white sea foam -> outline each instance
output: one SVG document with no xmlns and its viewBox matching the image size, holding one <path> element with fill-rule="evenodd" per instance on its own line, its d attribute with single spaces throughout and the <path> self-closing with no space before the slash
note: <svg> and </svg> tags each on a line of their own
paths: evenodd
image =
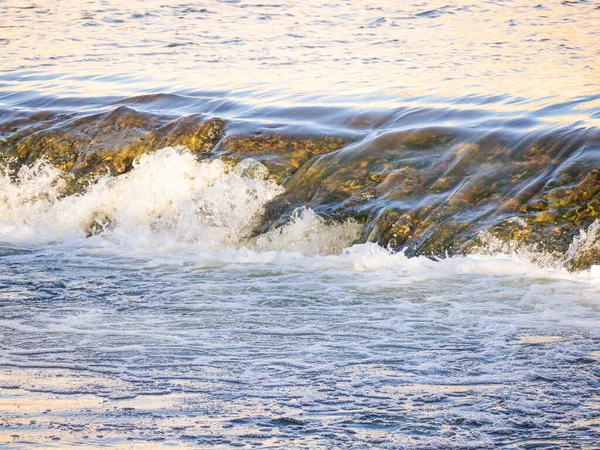
<svg viewBox="0 0 600 450">
<path fill-rule="evenodd" d="M 0 181 L 0 236 L 4 240 L 37 241 L 62 241 L 79 238 L 92 234 L 100 234 L 103 238 L 129 248 L 153 251 L 180 249 L 191 244 L 203 250 L 219 250 L 249 246 L 265 251 L 273 249 L 297 251 L 308 254 L 338 252 L 358 237 L 360 228 L 356 223 L 328 224 L 311 210 L 301 210 L 293 214 L 290 224 L 249 241 L 249 236 L 254 224 L 263 212 L 265 204 L 284 191 L 282 187 L 267 179 L 268 171 L 263 165 L 249 158 L 232 167 L 221 160 L 200 163 L 185 147 L 167 148 L 140 156 L 135 162 L 132 172 L 116 177 L 102 177 L 82 195 L 62 196 L 67 183 L 62 180 L 60 171 L 42 159 L 30 167 L 24 166 L 13 178 L 5 171 Z"/>
<path fill-rule="evenodd" d="M 566 254 L 566 260 L 571 260 L 581 253 L 600 250 L 600 237 L 598 234 L 600 226 L 600 222 L 596 219 L 587 229 L 581 229 L 578 235 L 573 240 Z"/>
<path fill-rule="evenodd" d="M 40 228 L 45 228 L 44 220 L 47 216 L 47 211 L 51 210 L 58 200 L 66 185 L 61 176 L 61 172 L 41 158 L 31 166 L 22 166 L 13 179 L 8 169 L 0 167 L 0 236 L 7 236 L 16 237 L 32 233 L 27 231 L 34 223 Z"/>
<path fill-rule="evenodd" d="M 257 250 L 283 250 L 294 251 L 309 255 L 338 253 L 352 242 L 358 238 L 362 227 L 357 223 L 351 220 L 341 223 L 328 223 L 309 208 L 298 208 L 293 213 L 288 223 L 284 226 L 270 231 L 258 237 L 252 242 L 251 247 Z"/>
</svg>

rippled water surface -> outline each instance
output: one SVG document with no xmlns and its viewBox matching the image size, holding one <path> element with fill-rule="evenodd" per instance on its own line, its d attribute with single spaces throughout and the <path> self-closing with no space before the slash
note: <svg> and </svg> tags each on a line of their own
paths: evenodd
<svg viewBox="0 0 600 450">
<path fill-rule="evenodd" d="M 373 245 L 355 247 L 339 256 L 307 257 L 286 253 L 257 254 L 246 250 L 198 254 L 126 256 L 100 241 L 28 248 L 2 247 L 0 381 L 3 440 L 18 446 L 55 440 L 58 445 L 121 445 L 145 442 L 197 446 L 295 446 L 422 448 L 513 446 L 521 448 L 595 447 L 600 437 L 599 347 L 600 343 L 600 291 L 595 272 L 572 275 L 544 270 L 509 257 L 466 257 L 437 262 L 393 256 Z"/>
<path fill-rule="evenodd" d="M 339 208 L 397 207 L 407 214 L 431 207 L 469 219 L 506 210 L 507 219 L 540 186 L 577 184 L 596 167 L 600 148 L 600 5 L 593 1 L 419 1 L 223 1 L 16 1 L 0 2 L 0 149 L 18 146 L 20 138 L 48 129 L 94 144 L 129 138 L 121 123 L 148 124 L 134 139 L 143 138 L 189 114 L 224 117 L 226 138 L 244 133 L 342 137 L 350 146 L 309 161 L 291 182 L 275 184 L 262 164 L 247 158 L 234 167 L 216 157 L 201 160 L 185 148 L 166 148 L 138 157 L 128 173 L 102 178 L 78 195 L 65 195 L 61 172 L 48 162 L 29 160 L 19 175 L 0 170 L 0 444 L 7 447 L 222 448 L 600 448 L 600 265 L 571 274 L 535 246 L 518 253 L 509 247 L 438 260 L 396 254 L 358 236 L 368 236 L 359 220 L 328 222 L 318 215 Z M 297 208 L 284 227 L 254 233 L 257 217 L 287 189 Z M 597 251 L 598 223 L 588 216 L 589 230 L 578 235 L 569 221 L 567 230 L 586 251 Z M 356 176 L 380 181 L 390 174 L 389 182 L 359 192 Z M 492 180 L 499 196 L 479 205 Z M 436 147 L 438 136 L 448 137 L 448 147 Z M 591 181 L 578 198 L 594 189 Z"/>
<path fill-rule="evenodd" d="M 80 96 L 131 95 L 135 93 L 211 90 L 224 91 L 256 101 L 294 101 L 327 98 L 356 102 L 362 98 L 385 101 L 431 95 L 449 98 L 483 96 L 485 101 L 534 99 L 547 106 L 557 100 L 598 94 L 599 78 L 600 7 L 596 1 L 558 1 L 535 3 L 527 1 L 444 2 L 436 1 L 305 1 L 301 2 L 247 1 L 169 2 L 160 0 L 128 1 L 12 1 L 0 4 L 0 79 L 2 92 L 16 94 L 21 99 L 33 95 Z"/>
</svg>

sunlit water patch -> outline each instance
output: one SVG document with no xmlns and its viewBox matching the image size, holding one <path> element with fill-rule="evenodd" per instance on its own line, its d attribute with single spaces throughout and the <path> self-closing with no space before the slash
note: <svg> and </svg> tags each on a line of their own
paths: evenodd
<svg viewBox="0 0 600 450">
<path fill-rule="evenodd" d="M 177 4 L 156 0 L 74 2 L 30 1 L 20 0 L 0 5 L 0 102 L 17 103 L 37 101 L 38 105 L 51 97 L 99 97 L 182 91 L 188 93 L 205 92 L 250 100 L 254 103 L 284 104 L 334 100 L 347 104 L 394 103 L 399 97 L 436 102 L 434 97 L 510 109 L 514 103 L 547 108 L 551 114 L 560 114 L 564 102 L 598 94 L 598 47 L 600 11 L 595 1 L 567 1 L 536 4 L 528 1 L 442 2 L 437 0 L 396 2 L 384 1 L 323 2 L 312 0 L 299 3 L 242 1 L 205 1 Z M 576 107 L 572 112 L 573 119 L 587 114 Z"/>
</svg>

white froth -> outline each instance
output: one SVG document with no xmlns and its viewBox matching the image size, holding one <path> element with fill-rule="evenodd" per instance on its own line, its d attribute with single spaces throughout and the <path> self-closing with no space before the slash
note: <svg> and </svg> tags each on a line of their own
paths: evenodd
<svg viewBox="0 0 600 450">
<path fill-rule="evenodd" d="M 310 255 L 339 253 L 343 249 L 358 238 L 362 227 L 357 223 L 351 220 L 341 223 L 328 223 L 309 208 L 298 208 L 293 213 L 288 223 L 284 226 L 270 231 L 256 238 L 251 246 L 257 250 L 286 250 Z"/>
<path fill-rule="evenodd" d="M 0 236 L 3 240 L 45 242 L 75 239 L 98 233 L 105 239 L 134 250 L 149 251 L 183 250 L 186 246 L 193 245 L 200 249 L 213 251 L 251 246 L 263 251 L 274 249 L 296 251 L 308 254 L 338 252 L 358 237 L 361 228 L 356 223 L 328 224 L 311 210 L 295 212 L 289 224 L 251 241 L 248 240 L 253 226 L 263 213 L 265 204 L 284 191 L 282 187 L 267 179 L 268 171 L 262 164 L 250 159 L 245 160 L 233 167 L 220 160 L 201 162 L 185 147 L 174 147 L 145 154 L 135 160 L 132 171 L 121 176 L 101 178 L 81 195 L 63 196 L 66 184 L 61 177 L 61 172 L 42 159 L 30 167 L 24 166 L 12 180 L 6 170 L 0 180 Z"/>
<path fill-rule="evenodd" d="M 597 218 L 587 229 L 581 229 L 578 234 L 573 240 L 566 254 L 565 260 L 573 259 L 578 253 L 587 252 L 600 249 L 600 242 L 598 233 L 600 227 L 600 223 Z"/>
<path fill-rule="evenodd" d="M 30 166 L 23 165 L 12 180 L 10 171 L 6 168 L 0 167 L 0 236 L 7 236 L 16 237 L 34 233 L 26 231 L 34 223 L 42 230 L 46 225 L 43 220 L 47 217 L 47 211 L 54 207 L 66 185 L 61 176 L 61 172 L 42 158 Z"/>
</svg>

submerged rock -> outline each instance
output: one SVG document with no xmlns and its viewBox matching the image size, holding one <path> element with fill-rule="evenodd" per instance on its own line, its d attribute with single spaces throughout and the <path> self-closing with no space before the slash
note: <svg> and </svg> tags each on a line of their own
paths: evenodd
<svg viewBox="0 0 600 450">
<path fill-rule="evenodd" d="M 216 117 L 209 118 L 200 114 L 176 118 L 137 111 L 127 106 L 121 106 L 106 113 L 77 117 L 72 114 L 40 113 L 17 117 L 0 125 L 0 154 L 4 159 L 16 158 L 18 164 L 29 164 L 42 157 L 70 175 L 75 184 L 86 185 L 98 175 L 108 172 L 114 176 L 130 171 L 134 159 L 140 155 L 160 148 L 182 145 L 196 153 L 221 157 L 234 163 L 250 156 L 268 166 L 272 179 L 281 182 L 314 156 L 324 154 L 338 149 L 350 142 L 348 138 L 318 135 L 294 135 L 264 131 L 251 134 L 230 132 L 226 135 L 226 121 Z"/>
<path fill-rule="evenodd" d="M 225 137 L 220 145 L 221 157 L 235 161 L 245 158 L 250 157 L 263 163 L 269 170 L 275 180 L 281 182 L 287 177 L 294 173 L 307 162 L 316 156 L 333 152 L 346 145 L 351 141 L 347 138 L 328 136 L 299 136 L 280 134 L 271 134 L 263 132 L 257 132 L 251 135 L 234 135 Z"/>
<path fill-rule="evenodd" d="M 526 133 L 478 132 L 456 127 L 427 127 L 414 130 L 400 129 L 374 132 L 356 143 L 353 136 L 285 132 L 256 125 L 256 129 L 239 129 L 222 119 L 199 114 L 179 118 L 137 111 L 122 105 L 112 111 L 84 116 L 52 112 L 10 113 L 0 125 L 0 159 L 12 159 L 12 165 L 30 164 L 42 156 L 66 173 L 70 193 L 81 191 L 100 174 L 118 175 L 129 171 L 135 158 L 147 152 L 169 146 L 183 145 L 202 158 L 222 158 L 234 164 L 249 156 L 269 168 L 269 178 L 285 185 L 285 192 L 268 204 L 263 222 L 257 226 L 257 234 L 287 222 L 297 207 L 308 206 L 329 220 L 342 220 L 351 217 L 365 226 L 360 241 L 373 241 L 408 254 L 435 257 L 464 253 L 479 249 L 534 247 L 561 260 L 568 269 L 578 270 L 600 262 L 600 252 L 595 245 L 595 229 L 590 228 L 585 245 L 574 251 L 573 242 L 584 228 L 592 227 L 600 213 L 600 131 L 593 129 L 569 129 Z M 89 234 L 102 231 L 93 223 Z"/>
<path fill-rule="evenodd" d="M 375 241 L 396 250 L 404 249 L 408 255 L 422 255 L 437 257 L 467 252 L 482 245 L 480 233 L 486 230 L 498 239 L 518 245 L 539 245 L 546 252 L 565 255 L 575 235 L 594 221 L 600 212 L 600 164 L 595 153 L 600 147 L 600 136 L 597 131 L 583 130 L 512 137 L 496 133 L 482 135 L 444 128 L 432 128 L 413 131 L 389 132 L 360 142 L 311 161 L 294 174 L 285 185 L 287 192 L 271 205 L 271 218 L 299 205 L 306 205 L 327 216 L 360 217 L 366 225 L 362 240 Z M 589 257 L 569 260 L 568 267 L 580 269 L 600 261 L 589 251 Z"/>
</svg>

